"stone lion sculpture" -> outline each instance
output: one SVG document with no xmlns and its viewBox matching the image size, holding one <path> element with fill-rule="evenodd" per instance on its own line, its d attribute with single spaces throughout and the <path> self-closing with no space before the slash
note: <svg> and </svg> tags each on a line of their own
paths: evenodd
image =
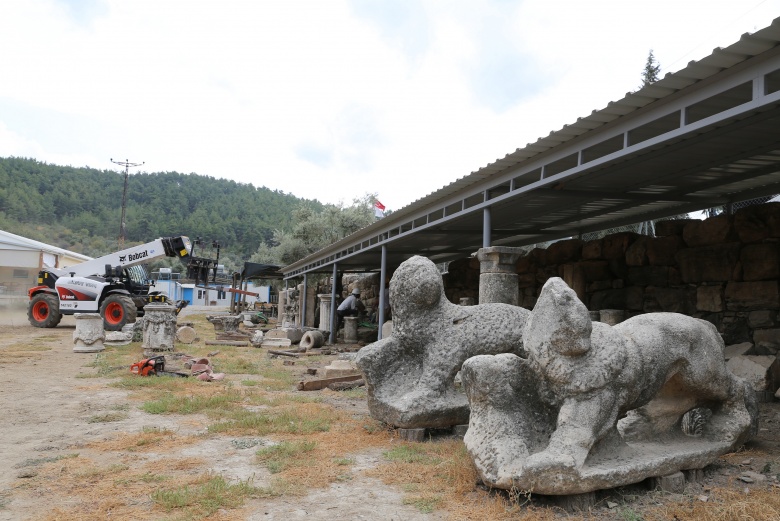
<svg viewBox="0 0 780 521">
<path fill-rule="evenodd" d="M 390 282 L 390 301 L 393 312 L 393 335 L 360 349 L 355 361 L 365 378 L 370 412 L 374 418 L 394 426 L 405 428 L 442 428 L 467 423 L 469 416 L 468 399 L 455 385 L 455 377 L 465 360 L 476 355 L 509 352 L 522 353 L 523 327 L 530 312 L 516 306 L 495 303 L 472 306 L 461 306 L 450 303 L 446 298 L 440 273 L 433 262 L 423 257 L 415 256 L 402 263 L 395 272 Z"/>
<path fill-rule="evenodd" d="M 464 441 L 485 481 L 500 488 L 516 487 L 548 494 L 572 494 L 617 486 L 686 469 L 700 469 L 724 453 L 741 445 L 757 428 L 757 408 L 752 388 L 726 369 L 723 355 L 724 343 L 712 323 L 674 313 L 643 314 L 612 327 L 599 322 L 591 323 L 587 309 L 562 279 L 549 278 L 524 329 L 523 337 L 526 359 L 511 355 L 477 356 L 463 365 L 463 380 L 471 406 L 471 419 Z M 684 413 L 704 406 L 713 413 L 698 439 L 687 436 L 680 427 Z"/>
</svg>

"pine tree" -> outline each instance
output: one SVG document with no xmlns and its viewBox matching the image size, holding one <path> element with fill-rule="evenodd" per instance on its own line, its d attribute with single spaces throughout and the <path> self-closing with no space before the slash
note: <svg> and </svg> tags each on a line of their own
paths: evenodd
<svg viewBox="0 0 780 521">
<path fill-rule="evenodd" d="M 659 80 L 661 68 L 654 55 L 652 48 L 649 52 L 646 63 L 642 73 L 642 82 L 640 89 Z"/>
</svg>

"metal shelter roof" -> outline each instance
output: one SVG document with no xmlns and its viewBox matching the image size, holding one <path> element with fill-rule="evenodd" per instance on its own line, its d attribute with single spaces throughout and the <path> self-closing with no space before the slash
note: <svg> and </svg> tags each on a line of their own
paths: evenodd
<svg viewBox="0 0 780 521">
<path fill-rule="evenodd" d="M 412 255 L 423 255 L 438 263 L 468 256 L 483 245 L 484 210 L 488 207 L 492 246 L 520 246 L 693 211 L 780 192 L 780 17 L 767 27 L 752 34 L 745 34 L 729 48 L 717 48 L 708 56 L 606 106 L 422 198 L 392 214 L 323 249 L 281 269 L 286 278 L 309 272 L 330 271 L 335 261 L 341 271 L 373 271 L 379 269 L 382 246 L 386 246 L 388 268 L 392 269 Z"/>
</svg>

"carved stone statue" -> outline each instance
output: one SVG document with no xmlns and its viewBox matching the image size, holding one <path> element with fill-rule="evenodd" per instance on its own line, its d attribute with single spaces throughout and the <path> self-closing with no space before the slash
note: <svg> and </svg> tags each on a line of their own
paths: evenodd
<svg viewBox="0 0 780 521">
<path fill-rule="evenodd" d="M 656 313 L 637 316 L 614 326 L 591 321 L 586 307 L 560 278 L 548 279 L 523 332 L 526 359 L 512 354 L 473 357 L 463 365 L 462 378 L 471 406 L 471 418 L 464 442 L 486 484 L 500 488 L 514 488 L 545 494 L 574 494 L 639 482 L 648 477 L 666 475 L 680 470 L 699 469 L 744 443 L 757 429 L 757 407 L 754 392 L 746 383 L 726 370 L 723 354 L 724 343 L 712 323 L 674 313 Z M 681 419 L 686 413 L 703 407 L 712 414 L 698 433 L 684 432 Z"/>
<path fill-rule="evenodd" d="M 393 312 L 393 334 L 361 349 L 355 360 L 366 381 L 370 414 L 376 419 L 401 428 L 441 428 L 466 423 L 470 415 L 466 396 L 455 387 L 455 377 L 465 360 L 478 354 L 522 353 L 523 337 L 522 333 L 529 311 L 516 306 L 495 303 L 464 307 L 450 303 L 446 298 L 440 273 L 431 261 L 423 257 L 415 256 L 401 264 L 390 281 L 390 301 Z"/>
</svg>

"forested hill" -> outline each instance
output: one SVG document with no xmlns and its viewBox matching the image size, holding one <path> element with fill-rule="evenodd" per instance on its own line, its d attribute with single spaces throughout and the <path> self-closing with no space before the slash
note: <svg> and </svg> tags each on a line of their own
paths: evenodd
<svg viewBox="0 0 780 521">
<path fill-rule="evenodd" d="M 235 259 L 247 259 L 261 244 L 270 240 L 275 230 L 285 230 L 291 228 L 291 211 L 305 203 L 317 211 L 323 210 L 320 202 L 300 199 L 291 194 L 213 177 L 173 172 L 155 173 L 135 173 L 131 172 L 129 177 L 126 210 L 127 243 L 146 242 L 161 236 L 182 235 L 220 241 L 224 253 Z M 92 256 L 98 256 L 115 250 L 119 231 L 124 172 L 58 166 L 21 158 L 0 158 L 0 229 Z"/>
</svg>

